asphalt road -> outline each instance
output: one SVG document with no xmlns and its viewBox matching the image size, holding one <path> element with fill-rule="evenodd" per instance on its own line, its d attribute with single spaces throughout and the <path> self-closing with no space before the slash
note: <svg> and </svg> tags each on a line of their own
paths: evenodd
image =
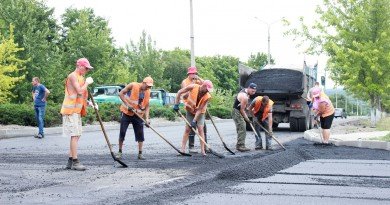
<svg viewBox="0 0 390 205">
<path fill-rule="evenodd" d="M 48 135 L 43 140 L 32 138 L 14 138 L 0 141 L 0 204 L 193 204 L 197 203 L 206 204 L 222 203 L 227 204 L 258 204 L 264 200 L 270 200 L 271 204 L 285 204 L 287 200 L 301 204 L 326 203 L 390 204 L 390 178 L 390 156 L 388 151 L 363 149 L 347 147 L 314 147 L 312 143 L 302 139 L 304 133 L 290 133 L 286 127 L 273 132 L 288 150 L 254 151 L 230 155 L 224 148 L 211 124 L 208 124 L 209 136 L 209 143 L 214 151 L 226 156 L 222 159 L 210 154 L 206 158 L 197 153 L 191 157 L 177 156 L 177 152 L 149 129 L 145 130 L 144 156 L 148 159 L 144 161 L 137 160 L 137 146 L 134 140 L 133 130 L 129 128 L 124 147 L 124 161 L 129 167 L 124 169 L 114 162 L 101 132 L 91 132 L 83 134 L 79 144 L 79 159 L 89 169 L 84 172 L 65 170 L 69 142 L 69 138 L 58 135 Z M 174 145 L 179 148 L 185 123 L 179 126 L 155 127 L 159 132 Z M 217 125 L 228 147 L 234 151 L 236 137 L 234 122 L 228 121 Z M 107 132 L 116 152 L 118 129 Z M 250 148 L 254 148 L 254 137 L 252 132 L 248 132 L 246 145 Z M 199 143 L 197 139 L 196 144 L 199 150 Z M 335 123 L 343 122 L 339 119 Z M 275 142 L 275 148 L 279 147 Z"/>
</svg>

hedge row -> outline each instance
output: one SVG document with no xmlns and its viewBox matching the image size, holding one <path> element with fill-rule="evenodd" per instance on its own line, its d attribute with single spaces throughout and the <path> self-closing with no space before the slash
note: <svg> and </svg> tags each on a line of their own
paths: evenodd
<svg viewBox="0 0 390 205">
<path fill-rule="evenodd" d="M 13 124 L 25 126 L 37 126 L 34 109 L 32 104 L 0 104 L 0 124 L 6 125 Z M 59 126 L 62 122 L 62 117 L 59 111 L 60 111 L 61 105 L 59 104 L 48 104 L 46 108 L 45 123 L 45 127 Z M 120 121 L 120 117 L 119 106 L 114 104 L 109 103 L 99 104 L 99 113 L 103 121 Z M 168 120 L 173 121 L 177 118 L 177 114 L 173 111 L 172 106 L 152 106 L 150 110 L 150 117 L 153 118 L 157 117 L 164 118 Z M 231 118 L 231 109 L 223 107 L 211 107 L 210 105 L 209 111 L 212 116 L 227 119 Z M 88 108 L 87 116 L 83 118 L 83 124 L 91 124 L 97 121 L 96 115 L 94 111 L 91 107 Z M 181 108 L 183 114 L 185 109 Z"/>
</svg>

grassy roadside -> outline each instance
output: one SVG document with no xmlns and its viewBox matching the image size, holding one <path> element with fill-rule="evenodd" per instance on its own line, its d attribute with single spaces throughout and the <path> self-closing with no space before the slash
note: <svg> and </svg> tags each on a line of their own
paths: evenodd
<svg viewBox="0 0 390 205">
<path fill-rule="evenodd" d="M 390 117 L 384 117 L 386 118 L 382 118 L 377 124 L 376 130 L 377 129 L 379 131 L 389 131 L 390 129 Z M 372 138 L 370 139 L 384 141 L 390 142 L 390 133 L 385 136 L 381 137 Z"/>
</svg>

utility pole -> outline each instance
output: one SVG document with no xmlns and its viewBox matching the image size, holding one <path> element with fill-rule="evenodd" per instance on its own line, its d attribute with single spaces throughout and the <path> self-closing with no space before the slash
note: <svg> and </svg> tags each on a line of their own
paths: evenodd
<svg viewBox="0 0 390 205">
<path fill-rule="evenodd" d="M 193 19 L 193 7 L 192 0 L 190 0 L 190 33 L 191 49 L 191 66 L 195 66 L 195 62 L 194 45 L 194 36 Z"/>
<path fill-rule="evenodd" d="M 284 18 L 282 18 L 277 20 L 270 23 L 267 22 L 262 20 L 257 17 L 254 17 L 254 18 L 267 25 L 267 39 L 268 49 L 267 60 L 267 64 L 270 65 L 271 63 L 271 59 L 270 42 L 270 29 L 271 25 L 278 22 L 282 19 Z"/>
</svg>

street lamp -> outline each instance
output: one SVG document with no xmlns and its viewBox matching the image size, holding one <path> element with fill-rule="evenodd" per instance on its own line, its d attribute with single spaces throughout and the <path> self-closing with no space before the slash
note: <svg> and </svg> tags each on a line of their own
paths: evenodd
<svg viewBox="0 0 390 205">
<path fill-rule="evenodd" d="M 268 64 L 271 64 L 270 60 L 271 62 L 270 46 L 270 28 L 272 24 L 279 22 L 282 18 L 274 21 L 270 23 L 267 22 L 262 20 L 257 17 L 254 17 L 254 18 L 267 25 L 268 43 L 268 51 L 267 60 Z"/>
</svg>

